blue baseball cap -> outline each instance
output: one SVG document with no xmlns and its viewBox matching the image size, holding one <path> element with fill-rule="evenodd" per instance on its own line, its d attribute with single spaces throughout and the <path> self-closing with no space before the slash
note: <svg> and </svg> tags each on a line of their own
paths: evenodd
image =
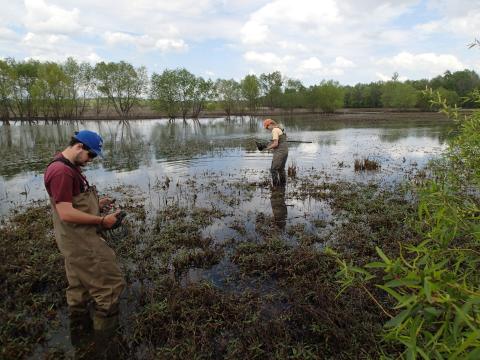
<svg viewBox="0 0 480 360">
<path fill-rule="evenodd" d="M 100 157 L 104 158 L 102 151 L 103 140 L 101 136 L 95 132 L 88 130 L 82 130 L 75 133 L 74 138 L 80 142 L 85 145 L 92 151 Z"/>
</svg>

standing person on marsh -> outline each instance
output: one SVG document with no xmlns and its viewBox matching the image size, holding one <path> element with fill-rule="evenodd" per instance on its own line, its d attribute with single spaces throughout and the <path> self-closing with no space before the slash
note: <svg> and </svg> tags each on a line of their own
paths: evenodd
<svg viewBox="0 0 480 360">
<path fill-rule="evenodd" d="M 264 150 L 273 150 L 273 156 L 271 166 L 271 171 L 273 186 L 276 187 L 284 187 L 286 184 L 286 174 L 285 167 L 288 156 L 288 149 L 287 136 L 284 129 L 279 126 L 274 120 L 270 119 L 265 119 L 263 123 L 264 128 L 272 132 L 272 140 L 267 146 Z"/>
<path fill-rule="evenodd" d="M 118 265 L 114 252 L 99 235 L 97 229 L 110 229 L 116 222 L 119 211 L 104 216 L 100 216 L 100 209 L 110 206 L 112 200 L 108 198 L 99 198 L 95 186 L 91 186 L 80 169 L 98 156 L 103 157 L 102 150 L 103 139 L 97 133 L 87 130 L 76 132 L 71 139 L 69 146 L 56 156 L 46 169 L 44 176 L 45 187 L 50 197 L 55 235 L 57 245 L 65 260 L 65 267 L 68 284 L 66 295 L 70 313 L 71 327 L 77 325 L 87 329 L 92 326 L 87 305 L 92 299 L 96 305 L 92 324 L 96 331 L 110 330 L 116 327 L 118 320 L 118 308 L 119 298 L 125 286 L 125 281 Z"/>
</svg>

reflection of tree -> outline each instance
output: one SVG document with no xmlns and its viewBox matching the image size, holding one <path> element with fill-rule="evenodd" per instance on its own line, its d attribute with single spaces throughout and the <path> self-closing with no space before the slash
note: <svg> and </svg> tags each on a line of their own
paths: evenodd
<svg viewBox="0 0 480 360">
<path fill-rule="evenodd" d="M 186 121 L 180 123 L 170 122 L 163 124 L 157 123 L 152 130 L 150 137 L 150 141 L 155 150 L 156 159 L 162 158 L 173 159 L 180 157 L 184 157 L 193 156 L 206 153 L 213 149 L 209 139 L 209 135 L 206 130 L 206 127 L 201 125 L 200 121 Z"/>
<path fill-rule="evenodd" d="M 0 155 L 2 159 L 0 163 L 0 175 L 9 178 L 21 173 L 33 171 L 38 172 L 43 172 L 46 166 L 53 157 L 55 153 L 63 149 L 68 143 L 74 131 L 72 122 L 64 124 L 59 124 L 35 125 L 26 123 L 19 126 L 4 126 L 0 127 Z"/>
<path fill-rule="evenodd" d="M 411 137 L 420 138 L 428 138 L 439 141 L 439 143 L 443 143 L 446 139 L 451 129 L 450 126 L 445 125 L 431 126 L 432 125 L 424 126 L 419 127 L 416 123 L 416 127 L 390 128 L 384 128 L 380 130 L 379 139 L 383 142 L 393 143 L 405 138 Z"/>
<path fill-rule="evenodd" d="M 104 146 L 109 155 L 104 161 L 103 166 L 109 170 L 131 170 L 138 169 L 142 161 L 148 162 L 148 152 L 145 146 L 143 137 L 139 130 L 132 127 L 131 122 L 127 120 L 120 120 L 115 126 L 106 128 L 100 133 L 104 134 Z"/>
</svg>

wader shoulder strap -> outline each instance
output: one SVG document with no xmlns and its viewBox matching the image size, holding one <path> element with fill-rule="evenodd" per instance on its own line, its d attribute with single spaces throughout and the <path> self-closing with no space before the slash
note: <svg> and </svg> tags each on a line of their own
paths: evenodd
<svg viewBox="0 0 480 360">
<path fill-rule="evenodd" d="M 63 157 L 58 157 L 50 162 L 47 167 L 56 162 L 60 162 L 71 168 L 79 175 L 82 180 L 80 183 L 80 192 L 82 193 L 86 191 L 90 186 L 86 177 L 82 174 L 78 168 L 67 159 Z M 87 187 L 88 188 L 85 188 L 85 183 Z"/>
</svg>

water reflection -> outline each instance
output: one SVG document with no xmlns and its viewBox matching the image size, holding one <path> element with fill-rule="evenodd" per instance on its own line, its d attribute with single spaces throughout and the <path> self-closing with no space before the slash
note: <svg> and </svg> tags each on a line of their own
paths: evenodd
<svg viewBox="0 0 480 360">
<path fill-rule="evenodd" d="M 444 143 L 448 135 L 448 131 L 445 131 L 444 126 L 437 126 L 433 125 L 435 126 L 429 127 L 407 128 L 381 129 L 379 136 L 380 141 L 385 142 L 394 143 L 406 138 L 412 137 L 413 138 L 430 138 L 436 134 L 436 137 L 441 145 Z"/>
<path fill-rule="evenodd" d="M 0 127 L 0 216 L 17 201 L 24 201 L 25 196 L 19 195 L 28 189 L 28 200 L 44 198 L 42 175 L 45 167 L 57 151 L 61 151 L 68 143 L 75 130 L 90 129 L 99 132 L 104 138 L 105 160 L 96 161 L 87 168 L 86 172 L 94 172 L 100 189 L 109 185 L 114 181 L 140 186 L 148 190 L 148 183 L 167 175 L 173 181 L 182 176 L 199 176 L 207 170 L 235 174 L 245 170 L 268 171 L 272 155 L 258 152 L 252 139 L 269 139 L 269 133 L 262 128 L 262 119 L 251 117 L 238 117 L 227 120 L 220 118 L 170 122 L 166 120 L 106 121 L 68 122 L 50 124 L 14 124 Z M 444 142 L 452 126 L 451 122 L 434 120 L 430 121 L 377 121 L 347 122 L 309 117 L 290 117 L 276 119 L 286 127 L 290 140 L 308 141 L 312 143 L 289 143 L 289 161 L 294 161 L 299 169 L 312 167 L 324 171 L 331 178 L 347 180 L 375 180 L 381 176 L 396 177 L 404 164 L 417 163 L 419 167 L 445 148 Z M 353 160 L 362 157 L 368 157 L 381 161 L 382 173 L 375 175 L 360 175 L 353 172 Z M 338 167 L 339 162 L 345 166 Z"/>
<path fill-rule="evenodd" d="M 275 224 L 278 228 L 283 230 L 285 228 L 287 216 L 288 214 L 287 207 L 285 203 L 285 187 L 280 186 L 278 187 L 272 187 L 271 195 L 270 199 L 274 221 Z"/>
<path fill-rule="evenodd" d="M 113 126 L 106 127 L 101 133 L 104 137 L 105 149 L 108 155 L 103 165 L 106 170 L 113 171 L 131 171 L 139 168 L 140 164 L 150 165 L 150 160 L 143 135 L 138 127 L 134 126 L 128 121 L 122 120 Z"/>
</svg>

